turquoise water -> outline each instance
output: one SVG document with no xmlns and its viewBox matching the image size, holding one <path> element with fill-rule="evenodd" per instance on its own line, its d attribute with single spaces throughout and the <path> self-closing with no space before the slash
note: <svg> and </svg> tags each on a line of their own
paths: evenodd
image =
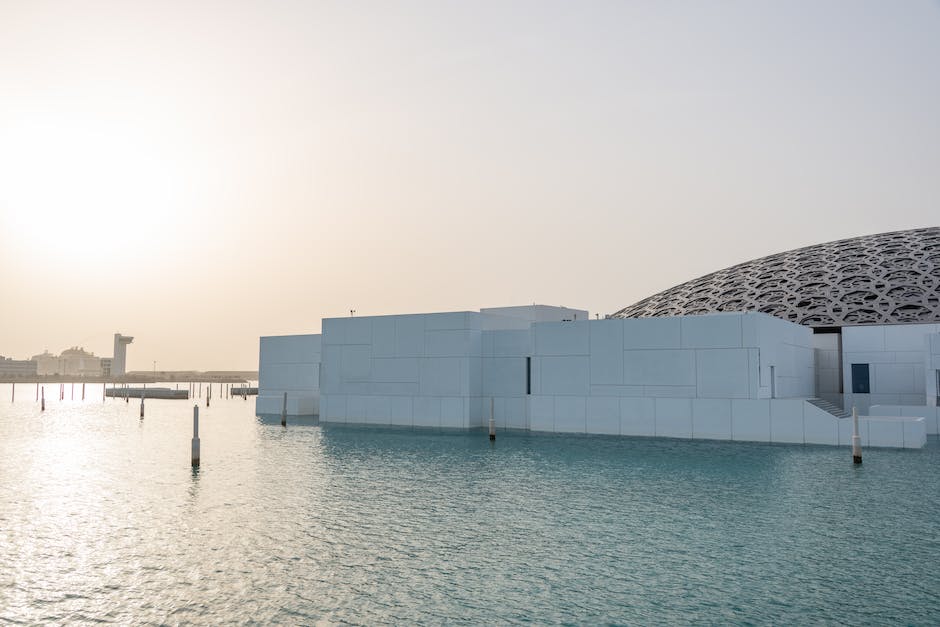
<svg viewBox="0 0 940 627">
<path fill-rule="evenodd" d="M 837 448 L 501 433 L 493 446 L 484 435 L 386 429 L 267 423 L 253 416 L 253 400 L 216 400 L 201 411 L 202 467 L 190 469 L 191 402 L 148 400 L 145 420 L 138 420 L 139 401 L 51 401 L 42 415 L 30 391 L 9 402 L 9 385 L 0 387 L 0 497 L 0 623 L 278 623 L 437 624 L 768 623 L 939 624 L 940 616 L 940 446 L 934 436 L 923 451 L 869 450 L 861 467 L 852 467 L 849 450 Z"/>
</svg>

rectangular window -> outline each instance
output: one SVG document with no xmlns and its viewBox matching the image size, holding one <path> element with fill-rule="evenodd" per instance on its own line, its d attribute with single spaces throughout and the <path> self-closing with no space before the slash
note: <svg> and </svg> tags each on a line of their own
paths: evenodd
<svg viewBox="0 0 940 627">
<path fill-rule="evenodd" d="M 531 357 L 526 357 L 526 394 L 529 395 L 531 394 Z"/>
<path fill-rule="evenodd" d="M 851 364 L 852 394 L 870 394 L 869 364 Z"/>
</svg>

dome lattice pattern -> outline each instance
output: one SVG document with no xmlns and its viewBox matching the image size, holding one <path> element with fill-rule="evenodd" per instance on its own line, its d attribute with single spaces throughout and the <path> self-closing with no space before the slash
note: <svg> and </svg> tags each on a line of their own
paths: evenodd
<svg viewBox="0 0 940 627">
<path fill-rule="evenodd" d="M 940 322 L 940 226 L 920 229 L 885 233 L 837 241 L 784 252 L 734 266 L 674 287 L 614 313 L 611 317 L 624 318 L 688 315 L 722 312 L 759 311 L 811 327 L 847 326 L 865 324 Z"/>
</svg>

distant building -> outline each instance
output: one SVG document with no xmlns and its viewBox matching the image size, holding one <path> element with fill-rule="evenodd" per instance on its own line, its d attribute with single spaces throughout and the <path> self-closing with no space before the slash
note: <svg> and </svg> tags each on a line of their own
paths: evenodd
<svg viewBox="0 0 940 627">
<path fill-rule="evenodd" d="M 58 356 L 52 354 L 46 349 L 42 354 L 36 355 L 32 357 L 32 361 L 36 362 L 37 365 L 36 374 L 41 376 L 48 375 L 54 375 L 58 373 L 59 365 L 59 360 Z"/>
<path fill-rule="evenodd" d="M 37 373 L 37 363 L 33 360 L 16 360 L 2 356 L 0 356 L 0 375 L 5 376 L 35 376 Z"/>
<path fill-rule="evenodd" d="M 133 337 L 121 335 L 119 332 L 114 335 L 114 348 L 113 357 L 110 368 L 110 376 L 123 376 L 126 372 L 126 346 L 133 342 Z"/>
<path fill-rule="evenodd" d="M 59 358 L 58 374 L 81 377 L 90 376 L 101 376 L 101 359 L 93 354 L 85 351 L 82 347 L 72 347 L 63 351 Z"/>
</svg>

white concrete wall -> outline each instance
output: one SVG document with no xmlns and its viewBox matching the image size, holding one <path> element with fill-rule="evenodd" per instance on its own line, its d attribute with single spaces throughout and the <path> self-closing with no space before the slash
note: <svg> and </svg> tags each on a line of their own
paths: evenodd
<svg viewBox="0 0 940 627">
<path fill-rule="evenodd" d="M 811 397 L 814 385 L 812 330 L 760 314 L 749 313 L 665 318 L 620 319 L 533 325 L 532 392 L 529 405 L 529 426 L 531 430 L 678 437 L 695 437 L 696 415 L 701 421 L 698 432 L 719 439 L 729 439 L 734 430 L 733 415 L 737 414 L 737 433 L 759 438 L 764 422 L 762 404 L 750 403 L 771 395 L 771 366 L 778 381 L 774 387 L 778 397 Z"/>
<path fill-rule="evenodd" d="M 288 393 L 287 413 L 292 416 L 302 416 L 317 415 L 319 411 L 321 344 L 321 335 L 307 335 L 269 336 L 260 338 L 259 363 L 259 392 L 256 401 L 256 413 L 261 414 L 280 414 L 282 410 L 284 393 Z"/>
<path fill-rule="evenodd" d="M 841 338 L 840 333 L 814 333 L 812 337 L 815 357 L 814 361 L 815 369 L 815 396 L 826 400 L 840 407 L 843 405 L 842 383 Z"/>
<path fill-rule="evenodd" d="M 882 416 L 922 417 L 925 419 L 926 433 L 930 435 L 940 435 L 940 407 L 932 406 L 896 405 L 872 405 L 868 410 L 871 415 Z"/>
<path fill-rule="evenodd" d="M 488 422 L 491 398 L 496 429 L 529 429 L 527 391 L 527 359 L 531 354 L 531 329 L 524 330 L 504 330 L 484 331 L 482 335 L 482 369 L 483 423 Z"/>
<path fill-rule="evenodd" d="M 940 377 L 937 376 L 940 371 L 940 333 L 933 334 L 928 334 L 925 339 L 925 348 L 926 352 L 925 361 L 925 390 L 927 405 L 933 407 L 940 406 Z"/>
<path fill-rule="evenodd" d="M 321 382 L 321 421 L 449 428 L 466 428 L 482 425 L 482 315 L 475 312 L 452 312 L 446 313 L 323 319 L 323 358 Z"/>
<path fill-rule="evenodd" d="M 487 308 L 481 308 L 480 313 L 489 316 L 496 316 L 513 318 L 523 320 L 527 323 L 544 322 L 579 321 L 588 320 L 590 316 L 590 311 L 559 306 L 553 306 L 533 304 L 533 305 Z M 512 327 L 499 327 L 503 329 Z"/>
<path fill-rule="evenodd" d="M 879 325 L 848 327 L 842 328 L 843 362 L 843 385 L 846 408 L 857 407 L 862 414 L 872 405 L 925 405 L 927 401 L 926 371 L 928 335 L 940 333 L 940 324 L 910 324 L 906 325 Z M 852 363 L 857 364 L 864 363 L 869 364 L 870 394 L 852 394 L 851 367 Z"/>
</svg>

